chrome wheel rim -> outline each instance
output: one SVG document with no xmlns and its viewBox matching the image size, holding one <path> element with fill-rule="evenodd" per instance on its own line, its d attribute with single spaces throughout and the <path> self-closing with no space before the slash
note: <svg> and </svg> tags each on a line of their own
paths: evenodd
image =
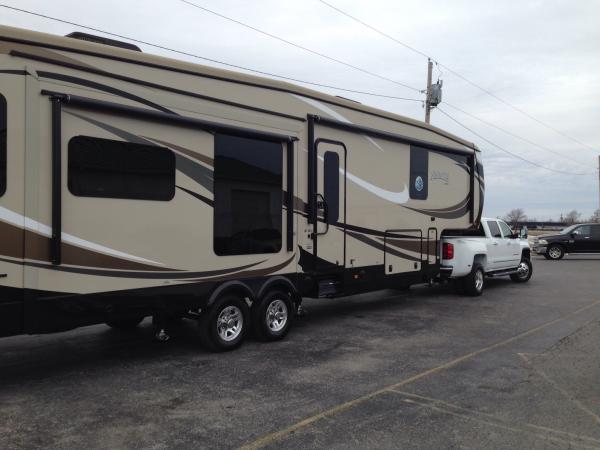
<svg viewBox="0 0 600 450">
<path fill-rule="evenodd" d="M 225 341 L 228 342 L 235 340 L 240 334 L 243 328 L 243 323 L 244 321 L 242 312 L 237 306 L 228 306 L 222 310 L 217 319 L 217 331 L 220 338 Z"/>
<path fill-rule="evenodd" d="M 551 247 L 548 252 L 549 256 L 553 259 L 556 259 L 560 257 L 561 255 L 561 250 L 555 247 Z"/>
<path fill-rule="evenodd" d="M 481 291 L 483 287 L 484 280 L 484 276 L 482 271 L 481 270 L 477 270 L 474 275 L 475 283 L 475 288 L 477 291 Z"/>
<path fill-rule="evenodd" d="M 519 278 L 526 278 L 529 274 L 529 265 L 524 262 L 521 262 L 518 267 L 517 272 Z"/>
<path fill-rule="evenodd" d="M 280 331 L 284 328 L 287 323 L 288 319 L 288 309 L 284 301 L 278 299 L 274 299 L 268 306 L 266 312 L 266 323 L 270 330 L 274 332 Z"/>
</svg>

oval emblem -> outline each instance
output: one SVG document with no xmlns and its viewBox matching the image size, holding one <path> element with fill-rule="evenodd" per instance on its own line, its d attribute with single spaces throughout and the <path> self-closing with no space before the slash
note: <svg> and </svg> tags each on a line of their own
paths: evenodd
<svg viewBox="0 0 600 450">
<path fill-rule="evenodd" d="M 415 189 L 420 192 L 423 190 L 424 186 L 424 182 L 421 176 L 417 176 L 415 180 Z"/>
</svg>

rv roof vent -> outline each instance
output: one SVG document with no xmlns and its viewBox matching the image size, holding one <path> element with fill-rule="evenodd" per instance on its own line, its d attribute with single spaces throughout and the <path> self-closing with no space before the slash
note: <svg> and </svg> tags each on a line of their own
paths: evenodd
<svg viewBox="0 0 600 450">
<path fill-rule="evenodd" d="M 65 36 L 72 38 L 92 42 L 125 49 L 141 52 L 141 50 L 138 46 L 125 42 L 123 42 L 103 37 L 89 34 L 81 32 L 73 32 Z"/>
</svg>

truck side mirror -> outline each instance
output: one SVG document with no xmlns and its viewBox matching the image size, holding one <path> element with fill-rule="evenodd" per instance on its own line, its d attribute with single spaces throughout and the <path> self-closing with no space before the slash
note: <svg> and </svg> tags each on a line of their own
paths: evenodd
<svg viewBox="0 0 600 450">
<path fill-rule="evenodd" d="M 523 239 L 527 239 L 528 237 L 528 231 L 527 227 L 522 227 L 519 234 L 519 237 Z"/>
</svg>

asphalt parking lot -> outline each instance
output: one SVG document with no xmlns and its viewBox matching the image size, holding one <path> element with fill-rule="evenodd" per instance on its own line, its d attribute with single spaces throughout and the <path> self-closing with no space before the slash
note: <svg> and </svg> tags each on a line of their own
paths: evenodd
<svg viewBox="0 0 600 450">
<path fill-rule="evenodd" d="M 0 340 L 0 448 L 27 448 L 297 448 L 600 448 L 600 257 L 569 257 L 556 262 L 535 257 L 533 279 L 527 284 L 514 284 L 507 278 L 490 279 L 482 298 L 459 297 L 446 287 L 414 287 L 408 292 L 385 291 L 342 299 L 306 301 L 307 316 L 299 320 L 285 341 L 266 344 L 248 340 L 240 350 L 225 354 L 209 354 L 199 347 L 196 330 L 191 321 L 168 343 L 154 343 L 148 320 L 135 333 L 119 333 L 101 325 L 55 335 L 14 337 Z"/>
</svg>

